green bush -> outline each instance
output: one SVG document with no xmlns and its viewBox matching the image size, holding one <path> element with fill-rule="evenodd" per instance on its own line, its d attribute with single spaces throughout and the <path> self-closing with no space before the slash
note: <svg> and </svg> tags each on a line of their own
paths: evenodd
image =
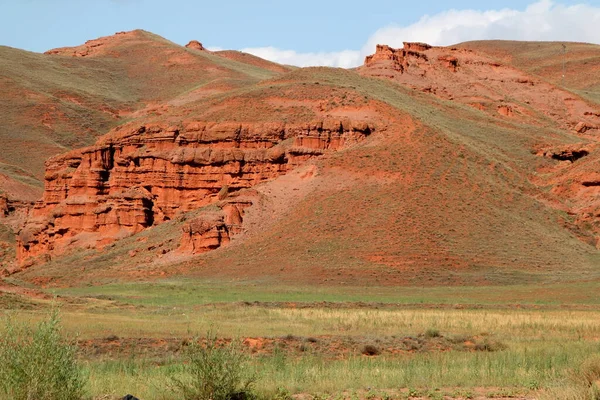
<svg viewBox="0 0 600 400">
<path fill-rule="evenodd" d="M 441 335 L 440 331 L 434 328 L 428 328 L 425 333 L 425 337 L 430 338 L 436 338 L 441 337 Z"/>
<path fill-rule="evenodd" d="M 183 377 L 173 377 L 171 388 L 182 395 L 184 400 L 241 400 L 252 399 L 256 397 L 253 391 L 253 386 L 255 382 L 255 376 L 247 372 L 248 358 L 235 343 L 220 345 L 216 337 L 209 334 L 204 346 L 198 339 L 194 340 L 184 349 L 185 356 L 184 373 Z"/>
<path fill-rule="evenodd" d="M 60 322 L 58 312 L 54 311 L 47 320 L 42 321 L 35 328 L 22 324 L 14 323 L 10 318 L 6 319 L 5 327 L 0 336 L 0 395 L 8 399 L 21 400 L 79 400 L 85 395 L 86 378 L 76 359 L 76 347 L 63 337 L 60 328 Z"/>
</svg>

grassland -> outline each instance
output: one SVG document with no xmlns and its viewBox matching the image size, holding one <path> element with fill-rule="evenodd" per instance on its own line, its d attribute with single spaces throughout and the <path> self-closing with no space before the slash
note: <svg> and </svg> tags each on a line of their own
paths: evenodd
<svg viewBox="0 0 600 400">
<path fill-rule="evenodd" d="M 258 393 L 269 399 L 285 392 L 333 398 L 410 398 L 440 398 L 444 395 L 459 398 L 517 397 L 522 398 L 559 398 L 575 384 L 573 378 L 582 364 L 600 351 L 600 306 L 596 295 L 600 283 L 596 282 L 535 286 L 443 288 L 354 288 L 322 287 L 317 289 L 267 285 L 256 282 L 237 283 L 184 280 L 161 281 L 52 290 L 47 293 L 60 296 L 52 300 L 30 300 L 31 304 L 14 315 L 21 321 L 35 321 L 44 317 L 53 303 L 61 305 L 63 325 L 70 335 L 77 335 L 82 348 L 81 359 L 90 376 L 90 391 L 97 398 L 115 398 L 131 392 L 145 399 L 169 399 L 168 383 L 171 376 L 182 374 L 181 357 L 178 344 L 196 334 L 203 335 L 210 331 L 222 338 L 273 342 L 271 346 L 255 347 L 247 342 L 244 348 L 252 355 L 250 367 L 259 377 L 257 387 Z M 477 349 L 459 347 L 441 350 L 433 346 L 416 347 L 395 351 L 388 349 L 394 341 L 407 339 L 421 341 L 448 339 L 453 343 L 474 341 L 491 345 Z M 366 344 L 381 349 L 381 355 L 367 356 L 361 353 Z"/>
</svg>

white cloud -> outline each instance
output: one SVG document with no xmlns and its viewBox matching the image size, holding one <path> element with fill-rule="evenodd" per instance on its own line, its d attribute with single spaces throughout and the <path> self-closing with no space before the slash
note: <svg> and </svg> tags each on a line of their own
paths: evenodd
<svg viewBox="0 0 600 400">
<path fill-rule="evenodd" d="M 484 11 L 460 10 L 452 10 L 432 16 L 426 16 L 414 24 L 405 27 L 395 26 L 383 28 L 370 37 L 362 51 L 371 51 L 377 43 L 383 43 L 399 47 L 403 41 L 421 41 L 436 45 L 449 45 L 472 40 L 498 39 L 509 40 L 528 40 L 532 41 L 543 40 L 578 41 L 600 43 L 600 8 L 582 4 L 567 6 L 547 0 L 542 0 L 532 4 L 522 11 L 508 9 Z"/>
<path fill-rule="evenodd" d="M 566 5 L 548 0 L 540 0 L 530 5 L 524 10 L 505 9 L 484 11 L 466 10 L 450 10 L 435 15 L 422 17 L 418 22 L 408 26 L 390 26 L 379 29 L 369 37 L 361 50 L 345 50 L 337 52 L 301 53 L 291 50 L 283 50 L 272 47 L 252 48 L 242 49 L 244 51 L 275 62 L 300 66 L 330 66 L 347 68 L 360 65 L 366 55 L 374 53 L 375 44 L 387 44 L 393 47 L 400 47 L 404 41 L 415 41 L 424 42 L 434 45 L 449 45 L 472 40 L 500 39 L 509 40 L 552 40 L 600 43 L 600 8 L 585 4 Z"/>
<path fill-rule="evenodd" d="M 282 64 L 301 66 L 324 66 L 348 68 L 361 64 L 361 51 L 347 50 L 335 52 L 299 53 L 293 50 L 281 50 L 274 47 L 262 47 L 260 48 L 246 48 L 241 50 L 245 52 L 256 55 L 256 56 Z"/>
</svg>

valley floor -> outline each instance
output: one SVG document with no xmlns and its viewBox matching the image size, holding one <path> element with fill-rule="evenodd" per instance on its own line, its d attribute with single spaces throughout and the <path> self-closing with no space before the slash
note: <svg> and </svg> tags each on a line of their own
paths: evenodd
<svg viewBox="0 0 600 400">
<path fill-rule="evenodd" d="M 250 368 L 257 376 L 256 391 L 267 398 L 330 399 L 465 399 L 470 398 L 585 399 L 591 389 L 583 382 L 586 371 L 600 353 L 600 305 L 597 296 L 600 282 L 569 283 L 541 286 L 442 288 L 295 288 L 269 285 L 265 282 L 239 283 L 165 280 L 161 281 L 63 289 L 42 290 L 28 289 L 28 294 L 1 292 L 0 303 L 15 319 L 31 322 L 45 317 L 51 307 L 60 306 L 63 326 L 69 335 L 76 335 L 81 358 L 90 374 L 92 395 L 99 399 L 117 399 L 130 392 L 142 399 L 169 399 L 168 377 L 181 373 L 182 351 L 191 338 L 214 334 L 221 343 L 237 342 L 251 359 Z"/>
</svg>

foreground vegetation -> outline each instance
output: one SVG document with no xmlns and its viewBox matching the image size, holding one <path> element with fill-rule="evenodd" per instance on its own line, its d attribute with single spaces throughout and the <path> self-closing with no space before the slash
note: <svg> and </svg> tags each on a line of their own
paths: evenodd
<svg viewBox="0 0 600 400">
<path fill-rule="evenodd" d="M 12 326 L 30 326 L 46 320 L 49 307 L 58 301 L 61 305 L 62 325 L 66 337 L 78 336 L 77 364 L 82 377 L 86 377 L 85 391 L 90 398 L 117 399 L 130 392 L 142 399 L 159 400 L 178 399 L 198 392 L 199 382 L 222 381 L 213 377 L 223 374 L 235 377 L 234 391 L 262 398 L 284 398 L 298 394 L 335 398 L 441 398 L 445 395 L 458 398 L 597 399 L 597 382 L 600 378 L 600 307 L 593 301 L 556 304 L 561 295 L 575 296 L 576 287 L 546 291 L 542 288 L 529 288 L 532 292 L 549 294 L 532 302 L 508 301 L 484 304 L 476 302 L 480 292 L 476 288 L 466 289 L 463 304 L 450 304 L 454 289 L 447 289 L 446 295 L 436 289 L 412 289 L 430 303 L 401 294 L 395 298 L 389 289 L 372 289 L 377 303 L 361 303 L 361 291 L 350 294 L 334 289 L 321 288 L 328 303 L 313 302 L 318 295 L 298 288 L 285 296 L 283 288 L 243 286 L 195 293 L 192 283 L 165 282 L 161 284 L 146 284 L 61 290 L 61 298 L 20 304 L 22 310 L 12 314 Z M 225 366 L 204 370 L 196 367 L 225 359 L 234 360 Z M 194 340 L 195 334 L 208 332 L 214 334 L 213 341 Z M 205 354 L 198 349 L 222 349 L 225 353 Z M 401 347 L 391 345 L 403 341 L 420 345 Z M 515 296 L 525 296 L 525 289 L 515 288 Z M 502 297 L 510 292 L 500 288 L 494 295 Z M 585 283 L 579 288 L 586 291 L 593 283 Z M 197 376 L 212 376 L 208 381 Z M 36 337 L 28 327 L 30 337 Z"/>
</svg>

